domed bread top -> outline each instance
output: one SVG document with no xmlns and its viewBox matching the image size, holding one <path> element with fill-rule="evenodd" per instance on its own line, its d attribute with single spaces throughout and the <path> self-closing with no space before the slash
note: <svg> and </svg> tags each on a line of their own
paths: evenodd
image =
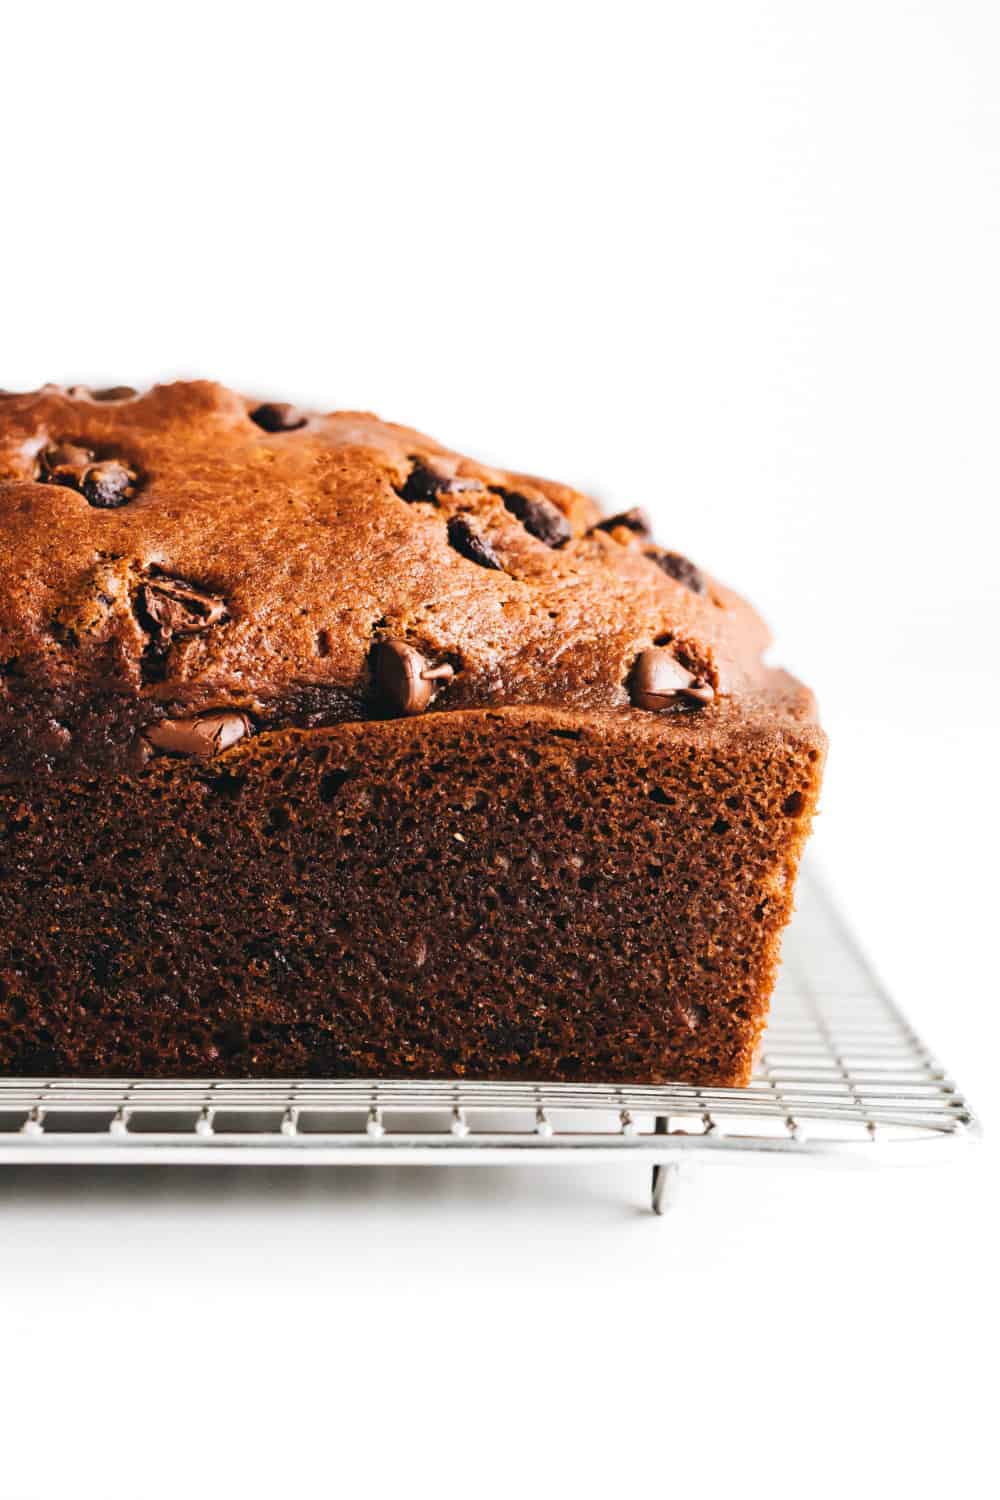
<svg viewBox="0 0 1000 1500">
<path fill-rule="evenodd" d="M 759 661 L 769 633 L 753 609 L 687 559 L 654 545 L 640 503 L 606 518 L 592 500 L 564 485 L 494 468 L 454 453 L 418 433 L 362 413 L 310 414 L 281 402 L 246 398 L 210 382 L 161 385 L 139 396 L 129 388 L 46 387 L 30 395 L 0 394 L 0 706 L 6 713 L 3 754 L 30 718 L 39 743 L 62 745 L 65 736 L 129 742 L 160 719 L 178 723 L 211 711 L 236 714 L 250 730 L 499 705 L 549 705 L 584 710 L 715 712 L 726 697 L 760 693 L 769 677 Z M 672 673 L 681 691 L 660 691 Z"/>
</svg>

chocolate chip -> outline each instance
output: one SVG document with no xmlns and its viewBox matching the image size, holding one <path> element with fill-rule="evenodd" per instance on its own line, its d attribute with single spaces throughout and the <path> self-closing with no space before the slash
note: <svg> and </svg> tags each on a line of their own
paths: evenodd
<svg viewBox="0 0 1000 1500">
<path fill-rule="evenodd" d="M 405 503 L 434 502 L 443 485 L 442 479 L 420 463 L 414 463 L 403 485 L 395 491 Z"/>
<path fill-rule="evenodd" d="M 492 492 L 500 496 L 506 509 L 520 520 L 528 532 L 550 547 L 559 548 L 572 538 L 572 528 L 560 509 L 547 499 L 529 497 L 501 486 L 491 486 Z"/>
<path fill-rule="evenodd" d="M 98 508 L 117 508 L 126 503 L 132 497 L 137 476 L 134 471 L 115 458 L 92 464 L 87 470 L 79 487 L 91 505 Z"/>
<path fill-rule="evenodd" d="M 652 549 L 647 555 L 653 558 L 661 569 L 672 578 L 697 594 L 705 594 L 706 584 L 704 576 L 698 567 L 683 555 L 675 552 Z"/>
<path fill-rule="evenodd" d="M 39 454 L 39 467 L 38 476 L 41 482 L 60 484 L 79 489 L 88 468 L 94 461 L 94 455 L 91 450 L 74 444 L 60 443 L 48 447 Z"/>
<path fill-rule="evenodd" d="M 632 703 L 637 707 L 652 711 L 668 709 L 704 707 L 715 696 L 712 687 L 687 669 L 669 649 L 653 647 L 640 653 L 633 668 L 629 685 Z"/>
<path fill-rule="evenodd" d="M 397 638 L 389 638 L 378 643 L 374 650 L 374 667 L 376 692 L 381 703 L 389 710 L 404 715 L 414 715 L 423 712 L 429 705 L 434 695 L 436 682 L 451 679 L 455 670 L 447 663 L 432 668 L 421 653 L 407 642 Z"/>
<path fill-rule="evenodd" d="M 116 402 L 135 398 L 138 394 L 137 389 L 127 386 L 115 386 L 91 391 L 92 398 L 99 402 Z"/>
<path fill-rule="evenodd" d="M 448 539 L 451 546 L 465 557 L 483 567 L 502 571 L 502 563 L 489 542 L 479 531 L 465 514 L 450 517 L 447 525 Z"/>
<path fill-rule="evenodd" d="M 167 645 L 173 636 L 195 633 L 225 621 L 228 616 L 225 602 L 221 597 L 199 589 L 182 580 L 164 575 L 157 575 L 143 584 L 139 591 L 138 598 L 141 622 L 156 635 L 161 645 Z"/>
<path fill-rule="evenodd" d="M 307 416 L 291 404 L 285 403 L 264 403 L 249 412 L 251 420 L 265 431 L 272 434 L 296 430 L 306 425 Z"/>
<path fill-rule="evenodd" d="M 177 755 L 208 757 L 228 748 L 243 738 L 249 731 L 248 721 L 242 714 L 231 712 L 214 712 L 183 719 L 164 719 L 145 729 L 145 738 L 156 750 Z"/>
<path fill-rule="evenodd" d="M 133 497 L 138 474 L 120 460 L 113 458 L 96 461 L 93 451 L 79 445 L 62 443 L 45 448 L 39 455 L 38 478 L 40 482 L 59 484 L 76 489 L 83 494 L 91 505 L 98 508 L 117 508 Z"/>
<path fill-rule="evenodd" d="M 135 398 L 139 392 L 134 388 L 126 386 L 116 386 L 107 388 L 93 389 L 82 385 L 69 387 L 67 393 L 71 397 L 75 399 L 88 399 L 99 402 L 116 402 Z"/>
<path fill-rule="evenodd" d="M 438 471 L 418 457 L 410 457 L 412 467 L 404 483 L 396 488 L 396 493 L 407 503 L 435 503 L 438 495 L 444 493 L 458 493 L 483 487 L 478 479 L 462 476 L 448 475 Z"/>
<path fill-rule="evenodd" d="M 651 533 L 650 523 L 645 513 L 639 508 L 632 508 L 626 511 L 618 513 L 599 522 L 593 529 L 612 533 L 619 528 L 643 537 L 648 537 Z"/>
</svg>

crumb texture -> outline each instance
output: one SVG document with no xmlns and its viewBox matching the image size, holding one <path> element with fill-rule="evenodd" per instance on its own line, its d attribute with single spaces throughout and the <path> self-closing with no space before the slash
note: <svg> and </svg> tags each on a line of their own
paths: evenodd
<svg viewBox="0 0 1000 1500">
<path fill-rule="evenodd" d="M 762 729 L 751 714 L 638 725 L 631 716 L 510 709 L 260 735 L 211 762 L 158 760 L 139 777 L 54 780 L 29 792 L 6 788 L 0 806 L 8 875 L 0 885 L 0 919 L 8 936 L 0 979 L 0 1070 L 11 1073 L 177 1076 L 399 1076 L 745 1083 L 764 1018 L 799 851 L 815 801 L 822 742 L 818 731 L 791 720 Z"/>
</svg>

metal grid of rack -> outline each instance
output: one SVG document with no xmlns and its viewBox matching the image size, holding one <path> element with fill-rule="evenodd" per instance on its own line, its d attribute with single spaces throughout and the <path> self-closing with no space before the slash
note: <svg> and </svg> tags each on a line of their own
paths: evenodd
<svg viewBox="0 0 1000 1500">
<path fill-rule="evenodd" d="M 786 938 L 784 959 L 762 1052 L 752 1083 L 745 1089 L 428 1081 L 204 1081 L 0 1079 L 0 1163 L 277 1164 L 588 1162 L 641 1158 L 652 1166 L 652 1207 L 662 1213 L 681 1160 L 723 1152 L 766 1153 L 786 1159 L 834 1155 L 865 1161 L 911 1160 L 918 1149 L 935 1155 L 976 1135 L 976 1123 L 964 1099 L 878 984 L 823 891 L 807 872 L 799 884 L 799 908 Z"/>
</svg>

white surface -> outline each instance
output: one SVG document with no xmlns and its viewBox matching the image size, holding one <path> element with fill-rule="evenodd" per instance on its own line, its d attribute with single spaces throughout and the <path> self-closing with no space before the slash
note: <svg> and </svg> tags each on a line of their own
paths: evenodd
<svg viewBox="0 0 1000 1500">
<path fill-rule="evenodd" d="M 817 850 L 881 969 L 990 1121 L 997 1051 L 996 917 L 996 545 L 1000 223 L 997 7 L 955 0 L 591 5 L 97 6 L 5 16 L 2 383 L 17 388 L 50 379 L 143 382 L 174 373 L 211 374 L 262 394 L 378 409 L 472 450 L 654 511 L 660 534 L 752 595 L 781 631 L 778 656 L 817 685 L 834 745 Z M 961 1168 L 866 1176 L 719 1167 L 688 1184 L 675 1216 L 657 1224 L 641 1213 L 646 1183 L 610 1172 L 76 1175 L 0 1173 L 0 1496 L 55 1496 L 271 1495 L 306 1490 L 394 1493 L 581 1494 L 697 1483 L 697 1494 L 985 1494 L 993 1444 L 983 1354 L 996 1348 L 994 1188 L 985 1150 Z"/>
</svg>

